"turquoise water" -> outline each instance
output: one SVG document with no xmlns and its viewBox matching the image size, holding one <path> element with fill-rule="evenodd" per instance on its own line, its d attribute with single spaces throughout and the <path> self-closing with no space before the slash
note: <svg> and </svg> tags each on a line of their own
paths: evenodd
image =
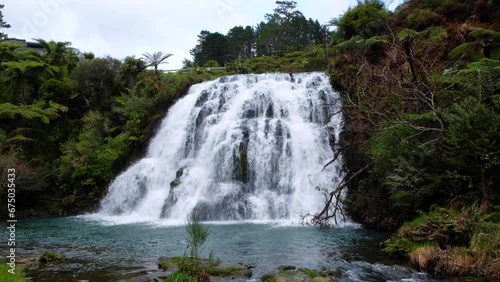
<svg viewBox="0 0 500 282">
<path fill-rule="evenodd" d="M 254 266 L 252 280 L 256 281 L 262 274 L 274 271 L 280 265 L 292 265 L 320 270 L 338 268 L 343 274 L 339 281 L 431 281 L 426 275 L 405 266 L 396 265 L 404 262 L 391 259 L 379 251 L 378 245 L 385 235 L 364 230 L 356 226 L 351 226 L 323 229 L 281 222 L 239 222 L 241 223 L 207 224 L 211 234 L 202 255 L 207 256 L 212 249 L 216 256 L 224 260 L 247 263 Z M 17 226 L 18 253 L 20 257 L 33 257 L 49 250 L 65 254 L 70 266 L 57 268 L 49 273 L 38 277 L 37 281 L 75 281 L 88 279 L 91 281 L 119 281 L 109 277 L 89 279 L 99 273 L 108 271 L 125 272 L 135 269 L 155 270 L 157 258 L 164 256 L 181 256 L 186 250 L 185 229 L 184 225 L 163 221 L 157 221 L 138 223 L 118 224 L 111 221 L 98 220 L 83 216 L 22 221 Z M 67 280 L 69 276 L 76 280 Z"/>
</svg>

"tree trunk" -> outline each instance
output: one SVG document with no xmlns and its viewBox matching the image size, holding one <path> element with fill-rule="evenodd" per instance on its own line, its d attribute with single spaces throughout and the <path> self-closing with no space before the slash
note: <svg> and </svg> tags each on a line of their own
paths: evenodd
<svg viewBox="0 0 500 282">
<path fill-rule="evenodd" d="M 481 188 L 482 196 L 483 196 L 480 208 L 483 213 L 489 213 L 491 210 L 491 206 L 489 194 L 488 189 L 488 185 L 487 181 L 488 181 L 485 176 L 485 168 L 481 169 Z"/>
<path fill-rule="evenodd" d="M 410 40 L 406 40 L 404 43 L 404 47 L 407 59 L 407 63 L 408 62 L 410 67 L 410 71 L 412 76 L 413 81 L 416 82 L 417 80 L 414 61 L 413 57 L 413 53 L 411 47 L 411 42 Z"/>
</svg>

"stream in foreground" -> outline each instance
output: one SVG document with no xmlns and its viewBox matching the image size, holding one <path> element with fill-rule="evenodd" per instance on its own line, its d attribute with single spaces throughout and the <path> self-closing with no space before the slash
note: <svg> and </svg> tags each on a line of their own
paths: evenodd
<svg viewBox="0 0 500 282">
<path fill-rule="evenodd" d="M 143 280 L 129 280 L 133 277 L 149 275 L 157 271 L 157 259 L 162 256 L 170 257 L 183 255 L 187 248 L 185 227 L 183 222 L 155 221 L 138 223 L 122 221 L 118 222 L 111 218 L 106 219 L 89 216 L 30 220 L 18 222 L 16 233 L 18 259 L 38 256 L 48 249 L 66 255 L 65 263 L 48 266 L 40 272 L 34 281 L 145 281 Z M 265 273 L 273 272 L 281 265 L 291 265 L 319 270 L 338 268 L 343 275 L 337 281 L 433 281 L 428 276 L 409 267 L 398 265 L 405 262 L 392 259 L 380 252 L 378 245 L 384 238 L 383 234 L 367 231 L 357 226 L 353 225 L 322 230 L 318 228 L 301 226 L 295 223 L 279 221 L 269 222 L 242 222 L 208 223 L 211 234 L 202 255 L 206 257 L 211 249 L 219 259 L 245 263 L 253 266 L 251 281 L 257 281 Z"/>
</svg>

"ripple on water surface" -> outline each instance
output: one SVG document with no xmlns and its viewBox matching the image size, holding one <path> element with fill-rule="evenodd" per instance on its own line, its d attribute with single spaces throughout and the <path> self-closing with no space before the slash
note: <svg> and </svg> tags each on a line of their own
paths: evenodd
<svg viewBox="0 0 500 282">
<path fill-rule="evenodd" d="M 429 281 L 427 276 L 404 266 L 397 266 L 402 261 L 392 261 L 381 254 L 377 245 L 384 238 L 384 234 L 368 232 L 355 225 L 325 229 L 304 226 L 288 221 L 250 221 L 248 222 L 208 222 L 207 225 L 211 232 L 208 242 L 204 250 L 204 255 L 208 255 L 210 250 L 214 250 L 216 256 L 224 260 L 243 262 L 254 266 L 253 277 L 258 278 L 263 274 L 274 270 L 280 265 L 292 265 L 317 269 L 339 268 L 344 275 L 338 281 Z M 54 250 L 65 254 L 67 259 L 79 268 L 80 277 L 109 269 L 122 272 L 131 267 L 153 270 L 156 266 L 156 259 L 161 256 L 182 256 L 187 248 L 184 223 L 158 220 L 126 223 L 113 221 L 113 218 L 98 218 L 91 216 L 45 219 L 19 222 L 19 231 L 17 239 L 21 242 L 19 251 L 20 255 L 36 255 L 46 250 Z M 62 271 L 56 275 L 64 275 Z"/>
</svg>

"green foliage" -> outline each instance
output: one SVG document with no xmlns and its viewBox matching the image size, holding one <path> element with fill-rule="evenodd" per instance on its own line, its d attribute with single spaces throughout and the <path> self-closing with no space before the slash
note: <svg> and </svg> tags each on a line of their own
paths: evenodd
<svg viewBox="0 0 500 282">
<path fill-rule="evenodd" d="M 252 26 L 236 26 L 230 29 L 227 34 L 215 33 L 205 30 L 201 31 L 198 37 L 198 44 L 189 52 L 193 57 L 193 62 L 188 60 L 183 63 L 185 67 L 205 65 L 206 62 L 213 60 L 221 66 L 229 64 L 238 64 L 239 61 L 243 61 L 262 56 L 281 56 L 291 52 L 304 50 L 309 45 L 313 44 L 326 43 L 327 39 L 327 28 L 311 18 L 307 19 L 301 12 L 297 10 L 297 3 L 293 1 L 276 1 L 278 6 L 272 13 L 265 16 L 266 21 L 262 21 L 253 28 Z M 239 70 L 244 73 L 247 70 Z"/>
<path fill-rule="evenodd" d="M 38 259 L 38 261 L 42 263 L 48 263 L 65 259 L 65 257 L 63 254 L 59 254 L 52 251 L 45 251 Z"/>
<path fill-rule="evenodd" d="M 35 200 L 19 205 L 19 209 L 36 209 L 41 214 L 60 212 L 62 208 L 74 211 L 95 203 L 104 192 L 111 179 L 133 158 L 137 158 L 154 131 L 154 127 L 165 114 L 165 110 L 184 94 L 192 84 L 215 78 L 223 73 L 162 74 L 145 70 L 146 65 L 143 60 L 132 57 L 125 58 L 123 62 L 110 57 L 97 59 L 92 54 L 80 53 L 67 42 L 38 40 L 45 50 L 44 54 L 15 42 L 0 42 L 0 151 L 3 156 L 0 161 L 12 160 L 11 154 L 15 153 L 13 164 L 26 176 L 17 183 L 18 188 Z M 64 201 L 64 206 L 42 208 L 52 202 L 43 203 L 41 199 L 66 199 L 80 197 L 78 201 Z M 155 59 L 155 63 L 163 63 L 165 55 Z M 33 193 L 43 193 L 43 198 Z"/>
<path fill-rule="evenodd" d="M 64 144 L 62 148 L 63 154 L 60 160 L 62 166 L 61 173 L 61 177 L 69 177 L 72 183 L 78 183 L 78 185 L 62 185 L 67 189 L 67 192 L 78 195 L 87 195 L 93 197 L 102 195 L 101 187 L 109 182 L 114 176 L 116 172 L 114 168 L 117 161 L 128 153 L 128 149 L 129 135 L 125 133 L 120 134 L 114 137 L 106 137 L 107 133 L 104 117 L 98 112 L 89 112 L 83 119 L 83 127 L 81 133 L 74 139 Z"/>
<path fill-rule="evenodd" d="M 311 278 L 319 277 L 320 275 L 320 274 L 313 270 L 308 268 L 299 268 L 298 270 L 309 276 Z"/>
<path fill-rule="evenodd" d="M 500 59 L 500 33 L 494 30 L 486 29 L 476 29 L 468 34 L 469 38 L 475 41 L 466 42 L 454 48 L 449 54 L 450 58 L 457 59 L 472 60 L 477 61 L 483 58 L 486 58 L 498 60 Z"/>
<path fill-rule="evenodd" d="M 14 274 L 9 273 L 10 268 L 7 264 L 2 262 L 0 265 L 0 281 L 7 282 L 25 282 L 29 281 L 25 278 L 25 276 L 24 272 L 17 267 Z"/>
<path fill-rule="evenodd" d="M 500 169 L 500 113 L 492 110 L 476 98 L 470 97 L 460 103 L 454 104 L 446 116 L 450 126 L 445 136 L 446 148 L 446 152 L 449 162 L 455 166 L 471 172 L 475 170 L 486 169 Z"/>
<path fill-rule="evenodd" d="M 431 27 L 419 32 L 412 29 L 404 29 L 397 34 L 397 39 L 401 41 L 410 41 L 417 38 L 423 38 L 434 41 L 437 40 L 441 39 L 447 36 L 447 33 L 445 29 L 441 27 Z"/>
<path fill-rule="evenodd" d="M 119 95 L 122 89 L 122 83 L 119 79 L 121 64 L 119 60 L 109 57 L 105 58 L 99 58 L 91 60 L 86 60 L 80 61 L 76 67 L 72 72 L 70 78 L 76 81 L 78 85 L 79 101 L 79 106 L 85 107 L 85 104 L 90 104 L 91 109 L 103 112 L 109 111 L 112 105 L 113 97 Z"/>
<path fill-rule="evenodd" d="M 500 267 L 496 262 L 500 257 L 499 249 L 500 245 L 500 224 L 489 221 L 489 217 L 481 213 L 476 205 L 463 202 L 455 209 L 451 209 L 435 207 L 428 213 L 421 213 L 419 217 L 412 221 L 403 225 L 393 237 L 386 241 L 384 251 L 395 254 L 408 255 L 412 256 L 412 260 L 420 266 L 425 265 L 434 266 L 427 269 L 451 274 L 463 271 L 455 269 L 456 263 L 445 263 L 449 261 L 453 262 L 464 260 L 464 253 L 467 257 L 467 263 L 461 262 L 462 267 L 472 265 L 476 275 L 484 275 L 493 280 Z M 435 264 L 429 261 L 437 262 L 441 264 Z"/>
<path fill-rule="evenodd" d="M 91 52 L 85 52 L 81 55 L 85 58 L 83 59 L 91 60 L 95 58 L 95 54 Z"/>
<path fill-rule="evenodd" d="M 227 71 L 242 73 L 256 73 L 277 72 L 294 73 L 298 72 L 321 71 L 325 70 L 327 67 L 327 62 L 324 56 L 324 50 L 318 47 L 311 45 L 303 51 L 299 51 L 288 53 L 283 56 L 264 56 L 242 61 L 236 62 L 227 66 Z"/>
<path fill-rule="evenodd" d="M 58 113 L 59 104 L 51 103 L 49 107 L 45 107 L 45 103 L 41 103 L 30 105 L 15 106 L 15 105 L 9 103 L 5 103 L 0 105 L 0 119 L 14 119 L 18 117 L 29 120 L 37 119 L 41 121 L 42 123 L 49 124 L 51 120 L 55 119 L 59 116 Z"/>
<path fill-rule="evenodd" d="M 146 67 L 154 66 L 155 73 L 158 73 L 158 66 L 161 64 L 166 64 L 165 60 L 174 55 L 173 54 L 165 53 L 164 53 L 160 51 L 159 52 L 151 53 L 153 54 L 147 53 L 143 54 L 143 57 L 146 63 Z"/>
<path fill-rule="evenodd" d="M 428 9 L 417 9 L 410 14 L 407 19 L 409 27 L 418 30 L 422 30 L 431 26 L 440 25 L 444 21 L 444 17 L 433 11 Z"/>
<path fill-rule="evenodd" d="M 431 241 L 427 242 L 420 242 L 416 243 L 406 238 L 390 238 L 384 242 L 384 251 L 392 254 L 407 255 L 416 250 L 423 247 L 437 247 L 437 244 Z"/>
<path fill-rule="evenodd" d="M 500 61 L 489 59 L 481 59 L 480 61 L 471 63 L 464 68 L 457 71 L 449 81 L 449 82 L 454 83 L 457 87 L 475 95 L 480 99 L 487 99 L 500 91 L 500 82 L 498 78 L 500 77 Z"/>
<path fill-rule="evenodd" d="M 127 83 L 127 87 L 132 88 L 137 82 L 139 74 L 141 74 L 146 68 L 146 63 L 142 60 L 140 59 L 136 59 L 134 56 L 130 56 L 125 58 L 120 70 L 120 80 L 122 80 L 126 85 Z"/>
<path fill-rule="evenodd" d="M 203 64 L 203 67 L 218 67 L 220 66 L 218 62 L 215 60 L 209 60 Z"/>
<path fill-rule="evenodd" d="M 10 25 L 5 22 L 3 18 L 3 14 L 1 10 L 2 8 L 3 10 L 4 6 L 3 4 L 0 4 L 0 29 L 6 29 L 11 27 Z M 7 38 L 7 34 L 0 32 L 0 40 L 4 40 L 2 39 Z"/>
<path fill-rule="evenodd" d="M 200 223 L 199 217 L 194 214 L 188 220 L 186 226 L 186 231 L 188 235 L 186 239 L 188 243 L 189 255 L 185 255 L 181 258 L 172 258 L 159 266 L 167 270 L 173 262 L 177 263 L 178 270 L 166 279 L 178 279 L 175 277 L 180 277 L 183 279 L 190 279 L 196 276 L 195 280 L 200 281 L 210 281 L 210 272 L 215 275 L 221 275 L 225 273 L 224 270 L 215 267 L 221 262 L 214 258 L 213 252 L 211 252 L 209 259 L 205 261 L 199 258 L 199 253 L 202 249 L 210 233 L 209 230 Z"/>
<path fill-rule="evenodd" d="M 191 276 L 187 273 L 180 271 L 176 271 L 168 276 L 164 281 L 165 282 L 195 282 L 199 281 L 196 279 L 196 277 Z"/>
<path fill-rule="evenodd" d="M 365 39 L 383 34 L 386 29 L 391 15 L 389 11 L 385 9 L 383 2 L 378 0 L 364 0 L 364 2 L 359 1 L 356 7 L 350 9 L 343 15 L 339 18 L 331 21 L 331 24 L 337 27 L 337 32 L 342 35 L 344 39 L 348 40 L 354 36 L 359 36 Z"/>
<path fill-rule="evenodd" d="M 202 249 L 208 238 L 210 231 L 200 223 L 199 217 L 197 215 L 193 214 L 190 219 L 188 219 L 186 226 L 186 231 L 188 235 L 186 239 L 188 243 L 188 249 L 189 247 L 191 257 L 198 258 L 199 253 Z"/>
<path fill-rule="evenodd" d="M 427 0 L 415 0 L 411 1 L 408 1 L 407 9 L 411 11 L 422 10 L 429 10 L 434 12 L 445 17 L 448 22 L 464 22 L 471 16 L 471 12 L 474 8 L 475 1 L 467 0 L 466 1 L 460 0 L 445 0 L 441 1 Z"/>
<path fill-rule="evenodd" d="M 212 33 L 208 31 L 204 30 L 198 36 L 198 44 L 194 48 L 190 50 L 191 55 L 193 56 L 195 65 L 204 65 L 208 61 L 212 60 L 216 61 L 220 65 L 225 65 L 228 61 L 228 40 L 226 36 L 218 32 Z"/>
<path fill-rule="evenodd" d="M 248 59 L 254 56 L 253 52 L 255 41 L 255 31 L 253 27 L 247 25 L 244 29 L 242 26 L 237 26 L 229 30 L 226 36 L 229 51 L 228 60 L 231 61 Z"/>
<path fill-rule="evenodd" d="M 457 210 L 451 210 L 444 208 L 435 207 L 428 213 L 421 213 L 420 217 L 411 222 L 404 225 L 400 228 L 397 234 L 386 242 L 387 247 L 384 251 L 395 253 L 408 254 L 420 247 L 437 245 L 443 248 L 452 245 L 467 246 L 472 238 L 475 226 L 480 222 L 481 216 L 477 208 L 465 208 Z"/>
<path fill-rule="evenodd" d="M 428 204 L 433 200 L 440 188 L 444 187 L 444 181 L 443 177 L 430 174 L 423 169 L 418 168 L 404 159 L 399 159 L 394 162 L 394 169 L 389 173 L 387 175 L 383 181 L 383 185 L 387 186 L 389 190 L 390 200 L 392 206 L 400 211 L 400 215 L 404 218 L 408 218 L 413 215 L 415 210 L 426 208 L 428 208 Z"/>
<path fill-rule="evenodd" d="M 75 49 L 70 47 L 71 42 L 66 42 L 46 41 L 42 39 L 36 39 L 37 42 L 42 45 L 45 50 L 45 52 L 42 56 L 45 62 L 51 66 L 64 66 L 68 70 L 72 70 L 76 65 L 78 61 L 78 51 Z"/>
<path fill-rule="evenodd" d="M 456 47 L 449 53 L 449 57 L 453 59 L 463 59 L 474 60 L 478 60 L 484 57 L 480 51 L 479 53 L 479 51 L 481 47 L 479 43 L 477 42 L 467 42 L 463 44 Z"/>
<path fill-rule="evenodd" d="M 413 148 L 411 143 L 412 141 L 410 137 L 415 134 L 414 130 L 403 125 L 392 125 L 383 128 L 379 131 L 371 138 L 368 153 L 373 159 L 377 163 L 383 166 L 400 156 L 408 156 Z"/>
<path fill-rule="evenodd" d="M 264 282 L 276 282 L 276 275 L 274 274 L 265 274 L 261 276 L 261 280 Z"/>
</svg>

